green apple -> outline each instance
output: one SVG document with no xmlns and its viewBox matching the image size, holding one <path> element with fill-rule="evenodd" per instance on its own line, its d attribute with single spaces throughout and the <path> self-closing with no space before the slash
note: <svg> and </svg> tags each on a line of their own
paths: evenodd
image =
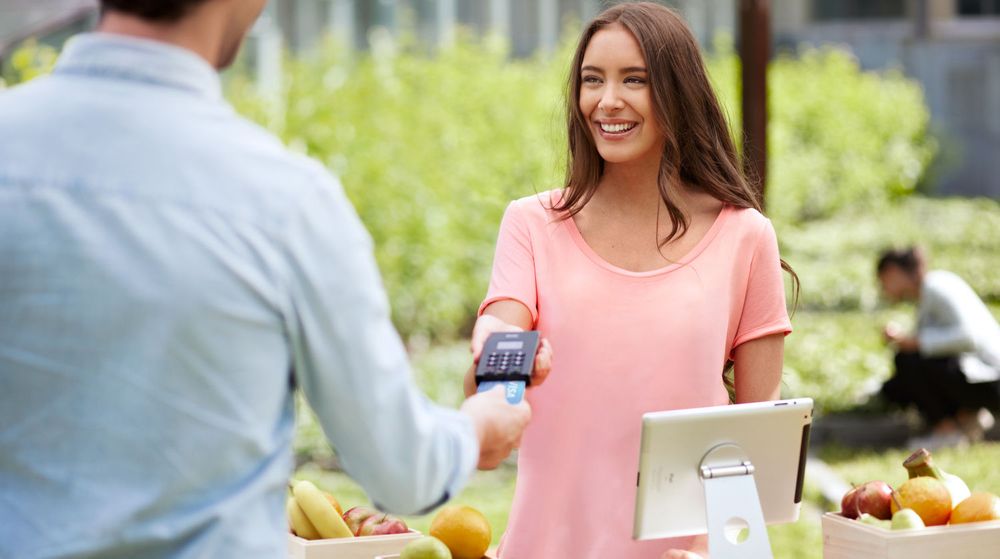
<svg viewBox="0 0 1000 559">
<path fill-rule="evenodd" d="M 906 530 L 911 529 L 924 528 L 925 524 L 919 515 L 913 510 L 913 509 L 905 508 L 897 511 L 893 516 L 891 523 L 891 530 Z"/>
</svg>

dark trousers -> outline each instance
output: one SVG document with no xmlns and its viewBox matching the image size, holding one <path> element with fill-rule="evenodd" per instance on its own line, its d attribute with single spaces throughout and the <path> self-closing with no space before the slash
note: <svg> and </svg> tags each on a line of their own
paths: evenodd
<svg viewBox="0 0 1000 559">
<path fill-rule="evenodd" d="M 928 358 L 912 352 L 900 352 L 895 355 L 895 375 L 883 384 L 880 394 L 888 401 L 904 407 L 914 405 L 929 427 L 947 418 L 953 418 L 961 410 L 974 412 L 984 407 L 994 411 L 1000 410 L 1000 382 L 969 383 L 962 372 L 957 357 L 942 357 Z"/>
</svg>

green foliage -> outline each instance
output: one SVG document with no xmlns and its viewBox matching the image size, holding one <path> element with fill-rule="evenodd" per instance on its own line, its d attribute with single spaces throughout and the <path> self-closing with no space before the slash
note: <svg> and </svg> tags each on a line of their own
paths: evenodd
<svg viewBox="0 0 1000 559">
<path fill-rule="evenodd" d="M 421 49 L 399 47 L 384 39 L 368 54 L 351 53 L 331 42 L 313 57 L 287 61 L 287 89 L 280 107 L 269 106 L 254 96 L 247 80 L 230 80 L 230 98 L 243 113 L 269 125 L 292 146 L 326 162 L 340 177 L 376 243 L 376 253 L 393 305 L 395 322 L 405 336 L 447 339 L 465 333 L 487 286 L 498 222 L 509 200 L 561 186 L 564 163 L 563 86 L 572 45 L 567 43 L 556 57 L 510 60 L 502 44 L 462 40 L 430 57 Z M 850 56 L 837 50 L 810 51 L 799 60 L 781 58 L 771 66 L 771 136 L 772 156 L 769 210 L 779 224 L 821 218 L 845 207 L 881 207 L 898 196 L 912 191 L 934 151 L 926 132 L 927 114 L 919 88 L 898 74 L 862 73 Z M 723 38 L 707 61 L 714 84 L 731 119 L 738 119 L 738 59 Z M 859 298 L 851 285 L 837 284 L 842 291 L 826 298 L 840 305 Z"/>
<path fill-rule="evenodd" d="M 376 254 L 392 301 L 395 323 L 407 336 L 452 337 L 468 324 L 485 293 L 499 220 L 508 201 L 559 186 L 560 83 L 562 73 L 553 61 L 540 59 L 510 61 L 504 47 L 490 43 L 461 42 L 432 58 L 417 51 L 392 52 L 393 44 L 378 44 L 371 54 L 356 56 L 330 45 L 313 58 L 288 61 L 287 88 L 278 133 L 291 145 L 327 163 L 339 175 L 352 202 L 375 240 Z M 231 95 L 237 105 L 263 121 L 266 109 L 252 99 Z"/>
<path fill-rule="evenodd" d="M 41 44 L 33 39 L 28 39 L 11 54 L 9 66 L 5 66 L 0 83 L 0 90 L 6 85 L 12 85 L 28 81 L 42 75 L 49 73 L 54 66 L 59 52 L 49 45 Z"/>
<path fill-rule="evenodd" d="M 770 153 L 768 212 L 779 221 L 794 222 L 827 217 L 842 209 L 881 208 L 894 199 L 914 191 L 936 151 L 936 142 L 927 135 L 930 116 L 919 85 L 895 70 L 884 73 L 861 72 L 855 58 L 843 51 L 828 48 L 807 51 L 796 58 L 780 57 L 769 67 L 770 125 L 768 138 Z"/>
<path fill-rule="evenodd" d="M 795 226 L 778 224 L 777 229 L 783 257 L 793 265 L 802 282 L 801 306 L 806 309 L 828 310 L 871 309 L 879 302 L 875 266 L 878 255 L 885 247 L 917 244 L 926 248 L 930 267 L 950 270 L 964 278 L 980 296 L 989 301 L 1000 302 L 1000 253 L 996 246 L 1000 224 L 1000 202 L 988 199 L 936 199 L 914 196 L 886 207 L 873 206 L 839 213 L 832 217 Z"/>
</svg>

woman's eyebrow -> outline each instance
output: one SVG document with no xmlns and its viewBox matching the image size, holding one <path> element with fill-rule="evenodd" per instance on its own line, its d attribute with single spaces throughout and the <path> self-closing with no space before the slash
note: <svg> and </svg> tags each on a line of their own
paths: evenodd
<svg viewBox="0 0 1000 559">
<path fill-rule="evenodd" d="M 648 73 L 648 71 L 645 67 L 639 66 L 630 66 L 621 69 L 620 72 L 623 73 Z M 581 71 L 591 71 L 601 73 L 605 71 L 601 68 L 596 66 L 590 65 L 586 65 L 581 67 Z"/>
</svg>

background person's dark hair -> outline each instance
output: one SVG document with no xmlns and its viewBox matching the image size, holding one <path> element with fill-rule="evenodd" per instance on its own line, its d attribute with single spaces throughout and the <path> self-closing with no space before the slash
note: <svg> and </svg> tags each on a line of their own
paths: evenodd
<svg viewBox="0 0 1000 559">
<path fill-rule="evenodd" d="M 911 246 L 912 247 L 887 249 L 882 252 L 877 263 L 877 273 L 880 274 L 889 266 L 895 266 L 899 268 L 910 275 L 914 275 L 924 267 L 926 261 L 923 252 L 919 247 Z"/>
<path fill-rule="evenodd" d="M 101 0 L 102 13 L 111 10 L 118 12 L 130 14 L 150 21 L 167 22 L 178 21 L 186 15 L 192 8 L 209 0 Z"/>
</svg>

